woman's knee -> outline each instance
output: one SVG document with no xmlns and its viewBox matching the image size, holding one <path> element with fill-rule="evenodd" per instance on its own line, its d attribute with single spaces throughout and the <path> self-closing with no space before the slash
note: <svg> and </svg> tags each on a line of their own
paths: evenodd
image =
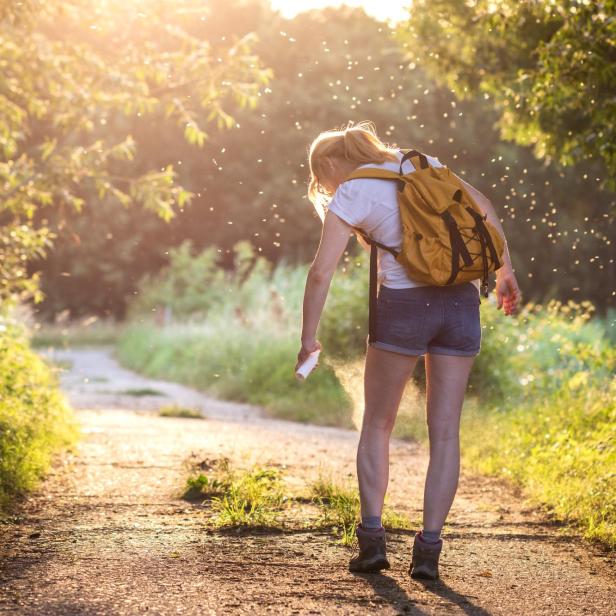
<svg viewBox="0 0 616 616">
<path fill-rule="evenodd" d="M 384 413 L 382 409 L 370 410 L 372 409 L 365 409 L 362 425 L 362 433 L 366 430 L 389 434 L 392 432 L 395 422 L 395 413 Z"/>
</svg>

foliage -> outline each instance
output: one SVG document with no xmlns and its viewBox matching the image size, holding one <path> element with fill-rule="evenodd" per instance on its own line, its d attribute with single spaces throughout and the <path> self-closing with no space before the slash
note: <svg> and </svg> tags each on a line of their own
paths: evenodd
<svg viewBox="0 0 616 616">
<path fill-rule="evenodd" d="M 168 379 L 202 389 L 220 397 L 261 406 L 278 417 L 328 425 L 351 425 L 349 400 L 339 384 L 332 369 L 324 365 L 305 383 L 296 382 L 292 373 L 299 345 L 294 338 L 278 334 L 271 320 L 269 327 L 256 330 L 243 326 L 238 321 L 215 318 L 202 325 L 172 325 L 163 329 L 149 324 L 136 325 L 127 329 L 118 347 L 118 355 L 123 364 L 149 376 Z"/>
<path fill-rule="evenodd" d="M 472 466 L 482 472 L 505 477 L 523 486 L 527 495 L 536 503 L 543 504 L 556 518 L 569 521 L 581 527 L 585 537 L 601 541 L 612 547 L 616 547 L 616 499 L 614 494 L 616 459 L 616 380 L 612 378 L 595 379 L 592 375 L 583 372 L 571 375 L 568 380 L 549 395 L 529 396 L 523 404 L 509 409 L 507 413 L 496 413 L 481 409 L 463 418 L 463 451 Z"/>
<path fill-rule="evenodd" d="M 234 125 L 229 108 L 254 106 L 259 88 L 267 81 L 269 73 L 262 68 L 250 49 L 253 42 L 248 36 L 217 47 L 193 34 L 193 23 L 207 17 L 207 7 L 193 0 L 179 2 L 136 0 L 130 3 L 108 0 L 95 6 L 75 0 L 42 4 L 32 3 L 33 19 L 15 19 L 17 13 L 3 4 L 1 14 L 8 19 L 0 23 L 0 57 L 3 67 L 3 79 L 0 85 L 0 179 L 2 203 L 0 217 L 5 228 L 0 248 L 3 258 L 1 299 L 5 301 L 15 294 L 34 294 L 34 287 L 23 267 L 27 260 L 39 256 L 52 236 L 42 209 L 52 209 L 60 227 L 68 211 L 79 212 L 88 201 L 116 203 L 124 207 L 136 203 L 167 221 L 173 216 L 175 206 L 185 207 L 191 199 L 191 193 L 177 184 L 172 161 L 144 168 L 133 131 L 144 119 L 181 128 L 188 143 L 202 146 L 207 137 L 206 126 L 213 123 L 219 128 Z"/>
<path fill-rule="evenodd" d="M 527 305 L 516 320 L 507 320 L 491 310 L 485 313 L 487 323 L 482 348 L 474 369 L 474 391 L 481 396 L 463 415 L 462 436 L 465 455 L 473 467 L 482 472 L 503 476 L 521 485 L 534 502 L 544 504 L 558 519 L 571 521 L 580 527 L 587 538 L 596 539 L 612 546 L 616 546 L 616 516 L 614 484 L 616 410 L 615 401 L 616 347 L 609 333 L 615 322 L 591 318 L 592 306 L 552 302 L 545 306 Z"/>
<path fill-rule="evenodd" d="M 157 280 L 171 295 L 166 296 L 156 288 L 156 282 L 150 279 L 144 281 L 143 291 L 131 309 L 133 320 L 121 338 L 118 350 L 119 359 L 129 366 L 151 376 L 167 378 L 210 391 L 220 396 L 262 406 L 278 416 L 335 425 L 350 425 L 350 401 L 339 385 L 332 368 L 326 366 L 304 383 L 296 382 L 292 371 L 298 349 L 300 308 L 306 272 L 304 267 L 292 268 L 282 263 L 272 272 L 269 262 L 255 253 L 248 244 L 240 243 L 234 249 L 234 269 L 223 273 L 211 259 L 211 249 L 190 257 L 190 245 L 172 254 L 169 267 L 161 271 Z M 170 308 L 171 321 L 164 326 L 151 311 L 160 310 L 161 304 Z M 200 279 L 209 281 L 199 285 L 184 284 L 185 272 L 199 270 Z M 196 268 L 188 262 L 192 259 L 201 266 Z"/>
<path fill-rule="evenodd" d="M 180 208 L 168 225 L 149 212 L 104 201 L 78 215 L 67 211 L 52 253 L 39 266 L 46 299 L 41 307 L 46 317 L 68 308 L 72 316 L 95 314 L 122 317 L 144 273 L 155 273 L 168 262 L 168 250 L 190 238 L 196 252 L 216 244 L 222 267 L 232 268 L 233 246 L 240 240 L 248 241 L 270 262 L 306 262 L 314 256 L 321 227 L 306 197 L 306 146 L 323 129 L 366 118 L 374 120 L 383 139 L 417 147 L 436 156 L 490 197 L 504 222 L 515 267 L 526 300 L 544 303 L 550 298 L 589 300 L 602 310 L 616 299 L 612 282 L 616 277 L 613 226 L 609 215 L 615 196 L 599 189 L 599 175 L 590 163 L 567 169 L 537 161 L 530 149 L 500 141 L 491 101 L 478 96 L 463 101 L 424 72 L 425 62 L 409 61 L 407 52 L 386 27 L 358 10 L 343 8 L 306 12 L 290 20 L 283 19 L 260 0 L 208 1 L 209 19 L 191 24 L 200 39 L 215 42 L 223 33 L 229 39 L 255 32 L 259 38 L 253 50 L 273 72 L 273 79 L 257 94 L 259 108 L 234 111 L 237 126 L 230 131 L 212 132 L 198 155 L 171 123 L 162 123 L 155 117 L 141 117 L 131 125 L 143 167 L 159 169 L 172 161 L 181 184 L 194 195 L 190 207 Z M 106 124 L 106 130 L 115 135 L 123 125 Z M 349 258 L 354 258 L 358 250 L 351 244 Z"/>
<path fill-rule="evenodd" d="M 588 302 L 563 304 L 554 300 L 545 305 L 526 304 L 515 319 L 508 318 L 488 303 L 482 311 L 483 328 L 481 352 L 477 358 L 471 382 L 475 390 L 496 402 L 506 399 L 508 407 L 519 402 L 523 399 L 550 395 L 573 378 L 583 381 L 591 376 L 599 382 L 604 381 L 616 371 L 616 348 L 605 333 L 609 327 L 607 320 L 591 319 L 594 309 Z"/>
<path fill-rule="evenodd" d="M 281 473 L 278 469 L 264 468 L 256 466 L 248 470 L 240 471 L 231 468 L 228 459 L 224 459 L 218 466 L 216 475 L 208 476 L 201 473 L 195 477 L 191 477 L 187 480 L 184 498 L 192 500 L 201 500 L 209 504 L 213 513 L 212 523 L 216 527 L 258 526 L 273 526 L 279 523 L 278 517 L 287 500 L 284 494 L 284 486 Z"/>
<path fill-rule="evenodd" d="M 212 507 L 217 525 L 222 526 L 270 526 L 276 522 L 276 511 L 281 508 L 284 502 L 283 488 L 279 472 L 275 469 L 265 469 L 256 468 L 230 481 L 224 494 L 212 498 Z"/>
<path fill-rule="evenodd" d="M 491 100 L 499 112 L 503 137 L 524 145 L 532 145 L 540 158 L 549 155 L 568 165 L 586 159 L 603 161 L 613 188 L 616 175 L 616 105 L 613 94 L 616 84 L 616 50 L 613 44 L 616 33 L 616 3 L 612 0 L 589 1 L 581 0 L 564 0 L 519 2 L 515 0 L 458 2 L 451 0 L 416 0 L 412 5 L 408 24 L 401 33 L 414 60 L 427 66 L 436 79 L 443 79 L 460 97 L 470 97 L 482 93 Z"/>
<path fill-rule="evenodd" d="M 187 241 L 176 248 L 169 251 L 169 264 L 154 275 L 147 275 L 143 278 L 131 307 L 132 314 L 142 314 L 147 311 L 157 312 L 166 309 L 171 310 L 173 315 L 177 317 L 200 314 L 204 315 L 221 299 L 220 292 L 225 280 L 224 271 L 217 266 L 218 254 L 215 247 L 210 247 L 197 255 L 193 254 L 191 242 Z"/>
<path fill-rule="evenodd" d="M 48 469 L 53 453 L 74 443 L 77 435 L 77 427 L 68 405 L 58 390 L 55 376 L 51 368 L 29 348 L 25 333 L 21 328 L 7 319 L 0 321 L 0 508 L 5 508 L 17 497 L 35 486 L 42 475 Z"/>
<path fill-rule="evenodd" d="M 321 524 L 333 526 L 340 536 L 341 543 L 345 545 L 351 545 L 354 540 L 356 526 L 359 521 L 360 509 L 360 502 L 358 490 L 350 485 L 340 485 L 320 476 L 311 486 L 312 498 L 315 503 L 321 510 Z"/>
<path fill-rule="evenodd" d="M 339 269 L 330 287 L 323 317 L 319 331 L 320 340 L 333 356 L 345 359 L 356 357 L 366 346 L 366 325 L 368 321 L 368 292 L 369 282 L 367 253 L 363 251 L 356 257 L 345 257 L 342 265 Z"/>
</svg>

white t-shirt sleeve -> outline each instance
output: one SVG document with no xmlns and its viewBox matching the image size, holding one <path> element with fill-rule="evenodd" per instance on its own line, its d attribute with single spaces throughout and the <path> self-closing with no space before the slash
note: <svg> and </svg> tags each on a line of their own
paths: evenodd
<svg viewBox="0 0 616 616">
<path fill-rule="evenodd" d="M 364 193 L 362 196 L 361 186 L 362 178 L 345 181 L 339 186 L 328 206 L 328 210 L 330 210 L 346 222 L 352 226 L 360 226 L 370 211 L 370 205 Z"/>
</svg>

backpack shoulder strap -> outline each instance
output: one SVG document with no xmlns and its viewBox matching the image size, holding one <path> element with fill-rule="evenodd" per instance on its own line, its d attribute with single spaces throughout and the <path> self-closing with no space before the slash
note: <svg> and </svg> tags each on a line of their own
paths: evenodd
<svg viewBox="0 0 616 616">
<path fill-rule="evenodd" d="M 417 150 L 403 149 L 399 151 L 403 154 L 400 164 L 400 168 L 398 173 L 385 169 L 373 167 L 365 167 L 356 169 L 347 176 L 344 181 L 360 178 L 365 178 L 391 180 L 400 181 L 405 175 L 402 170 L 402 166 L 407 160 L 411 160 L 416 157 L 420 165 L 414 164 L 416 170 L 428 169 L 430 165 L 426 156 Z"/>
<path fill-rule="evenodd" d="M 413 149 L 414 150 L 400 150 L 403 154 L 400 164 L 400 175 L 402 175 L 402 166 L 407 160 L 411 160 L 412 158 L 417 157 L 419 161 L 419 166 L 414 165 L 416 169 L 426 169 L 430 167 L 427 157 L 422 153 L 418 151 Z"/>
<path fill-rule="evenodd" d="M 347 181 L 353 179 L 365 178 L 372 179 L 397 180 L 396 181 L 401 179 L 399 173 L 385 169 L 373 167 L 365 167 L 356 169 L 347 176 L 344 181 Z"/>
</svg>

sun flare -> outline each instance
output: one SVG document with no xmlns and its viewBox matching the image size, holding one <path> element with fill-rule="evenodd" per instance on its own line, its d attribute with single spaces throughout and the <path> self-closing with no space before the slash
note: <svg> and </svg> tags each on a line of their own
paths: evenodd
<svg viewBox="0 0 616 616">
<path fill-rule="evenodd" d="M 410 1 L 404 2 L 393 0 L 347 0 L 343 1 L 329 0 L 271 0 L 271 4 L 274 9 L 279 11 L 284 16 L 290 18 L 303 11 L 331 6 L 339 6 L 344 5 L 358 7 L 362 7 L 370 15 L 378 19 L 386 21 L 399 21 L 408 17 L 408 8 L 411 3 Z"/>
</svg>

